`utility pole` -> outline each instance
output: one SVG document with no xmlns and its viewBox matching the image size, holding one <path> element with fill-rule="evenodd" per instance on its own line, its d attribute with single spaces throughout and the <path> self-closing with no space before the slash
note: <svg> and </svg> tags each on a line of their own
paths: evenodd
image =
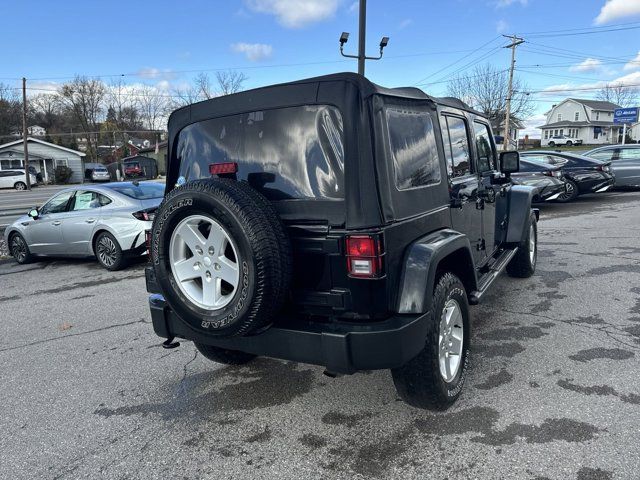
<svg viewBox="0 0 640 480">
<path fill-rule="evenodd" d="M 503 151 L 507 151 L 510 140 L 510 121 L 511 103 L 513 92 L 512 84 L 515 65 L 515 55 L 516 47 L 524 42 L 524 39 L 520 38 L 515 35 L 510 36 L 506 35 L 502 35 L 511 40 L 511 44 L 503 48 L 511 48 L 511 60 L 508 85 L 508 95 L 506 101 L 505 129 L 505 133 L 503 141 Z"/>
<path fill-rule="evenodd" d="M 31 185 L 29 168 L 28 147 L 28 138 L 27 115 L 27 110 L 26 87 L 26 78 L 23 77 L 22 80 L 23 104 L 23 110 L 22 114 L 23 124 L 23 134 L 24 162 L 26 182 L 27 190 L 31 190 Z"/>
<path fill-rule="evenodd" d="M 389 37 L 383 37 L 379 45 L 379 56 L 375 57 L 370 57 L 366 56 L 366 0 L 359 0 L 359 34 L 358 55 L 345 54 L 343 50 L 344 44 L 347 43 L 349 36 L 349 32 L 343 32 L 340 37 L 339 41 L 340 45 L 340 52 L 343 57 L 352 58 L 356 58 L 358 61 L 358 74 L 364 76 L 365 72 L 365 60 L 381 60 L 383 53 L 383 49 L 388 45 Z"/>
</svg>

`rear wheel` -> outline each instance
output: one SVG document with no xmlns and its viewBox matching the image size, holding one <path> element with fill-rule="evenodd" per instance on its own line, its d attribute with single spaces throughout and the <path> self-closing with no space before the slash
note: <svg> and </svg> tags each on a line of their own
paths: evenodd
<svg viewBox="0 0 640 480">
<path fill-rule="evenodd" d="M 431 322 L 423 350 L 414 358 L 400 368 L 392 369 L 392 377 L 398 393 L 405 402 L 418 408 L 439 409 L 446 409 L 459 397 L 464 384 L 469 355 L 470 325 L 469 311 L 465 289 L 461 281 L 451 273 L 445 273 L 440 277 L 434 290 L 431 311 Z"/>
<path fill-rule="evenodd" d="M 558 202 L 563 203 L 568 202 L 573 200 L 577 197 L 579 192 L 577 184 L 571 180 L 565 180 L 566 184 L 565 191 L 560 194 L 557 199 Z"/>
<path fill-rule="evenodd" d="M 17 190 L 22 191 L 26 189 L 26 184 L 23 182 L 19 181 L 14 184 L 14 188 Z"/>
<path fill-rule="evenodd" d="M 531 214 L 530 223 L 527 235 L 520 245 L 516 254 L 507 266 L 507 272 L 511 277 L 526 278 L 531 277 L 535 272 L 537 261 L 537 224 L 535 215 Z"/>
<path fill-rule="evenodd" d="M 198 343 L 194 343 L 197 349 L 205 358 L 218 363 L 230 365 L 241 365 L 247 363 L 256 358 L 256 355 L 238 351 L 220 348 L 215 346 Z"/>
<path fill-rule="evenodd" d="M 567 141 L 566 144 L 568 146 L 572 146 L 573 142 L 572 144 L 572 141 Z"/>
<path fill-rule="evenodd" d="M 547 144 L 552 147 L 555 146 L 555 142 L 551 141 Z"/>
<path fill-rule="evenodd" d="M 29 263 L 33 261 L 34 257 L 31 253 L 27 244 L 25 240 L 20 233 L 13 233 L 9 239 L 9 249 L 12 255 L 16 261 L 20 264 L 24 264 Z"/>
<path fill-rule="evenodd" d="M 123 252 L 118 242 L 113 235 L 107 232 L 101 232 L 95 240 L 95 246 L 94 251 L 99 263 L 108 270 L 113 271 L 120 270 L 126 266 L 126 260 Z"/>
</svg>

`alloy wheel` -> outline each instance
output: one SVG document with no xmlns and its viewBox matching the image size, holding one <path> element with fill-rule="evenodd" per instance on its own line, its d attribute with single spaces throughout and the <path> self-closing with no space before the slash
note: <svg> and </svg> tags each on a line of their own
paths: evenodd
<svg viewBox="0 0 640 480">
<path fill-rule="evenodd" d="M 109 236 L 104 235 L 98 242 L 97 250 L 98 256 L 100 260 L 104 265 L 108 267 L 112 267 L 116 263 L 117 259 L 117 249 L 115 244 Z"/>
<path fill-rule="evenodd" d="M 440 373 L 444 381 L 448 383 L 454 380 L 462 363 L 462 358 L 464 334 L 464 326 L 461 308 L 457 301 L 453 299 L 449 299 L 446 303 L 443 309 L 440 321 L 439 339 L 438 348 Z"/>
<path fill-rule="evenodd" d="M 566 186 L 565 192 L 563 192 L 559 195 L 559 199 L 563 200 L 567 200 L 573 197 L 575 190 L 575 188 L 572 183 L 567 183 Z"/>
<path fill-rule="evenodd" d="M 240 262 L 236 245 L 229 233 L 217 222 L 211 218 L 200 215 L 193 215 L 185 218 L 178 224 L 172 234 L 169 249 L 169 259 L 172 273 L 181 292 L 197 306 L 210 311 L 222 309 L 231 302 L 240 284 Z"/>
<path fill-rule="evenodd" d="M 27 252 L 27 247 L 23 239 L 19 235 L 15 235 L 12 239 L 11 246 L 11 252 L 14 257 L 18 262 L 22 262 L 26 258 Z"/>
</svg>

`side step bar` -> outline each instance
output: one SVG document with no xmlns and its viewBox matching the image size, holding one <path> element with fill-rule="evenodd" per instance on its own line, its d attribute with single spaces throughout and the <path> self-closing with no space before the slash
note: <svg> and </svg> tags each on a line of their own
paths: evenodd
<svg viewBox="0 0 640 480">
<path fill-rule="evenodd" d="M 511 260 L 515 255 L 518 249 L 518 247 L 512 249 L 503 251 L 493 264 L 488 272 L 479 279 L 478 286 L 478 290 L 472 291 L 469 295 L 469 303 L 472 305 L 477 305 L 490 286 L 503 271 Z"/>
</svg>

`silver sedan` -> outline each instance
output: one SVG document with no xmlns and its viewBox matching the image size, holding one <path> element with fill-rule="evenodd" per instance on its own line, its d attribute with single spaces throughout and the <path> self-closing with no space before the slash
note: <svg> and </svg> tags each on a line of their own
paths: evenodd
<svg viewBox="0 0 640 480">
<path fill-rule="evenodd" d="M 585 156 L 604 161 L 611 162 L 611 169 L 615 176 L 615 187 L 627 187 L 640 188 L 640 145 L 611 145 L 593 149 L 583 154 Z"/>
<path fill-rule="evenodd" d="M 5 230 L 5 239 L 12 255 L 20 263 L 27 263 L 37 256 L 68 256 L 78 257 L 95 255 L 102 266 L 109 270 L 117 270 L 126 266 L 128 258 L 146 253 L 145 232 L 151 229 L 154 214 L 164 195 L 164 184 L 153 182 L 119 182 L 105 185 L 79 185 L 61 191 L 48 200 L 42 207 L 33 209 L 26 215 L 17 220 Z"/>
</svg>

